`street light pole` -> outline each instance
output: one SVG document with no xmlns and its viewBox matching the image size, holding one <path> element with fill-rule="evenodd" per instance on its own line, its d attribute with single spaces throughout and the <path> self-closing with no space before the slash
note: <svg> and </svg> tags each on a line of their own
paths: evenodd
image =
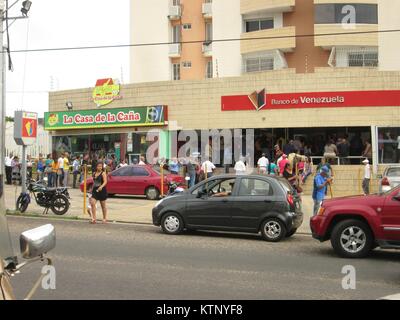
<svg viewBox="0 0 400 320">
<path fill-rule="evenodd" d="M 4 184 L 5 162 L 5 128 L 6 130 L 5 113 L 5 51 L 3 41 L 4 30 L 3 23 L 4 25 L 5 0 L 0 0 L 0 43 L 1 47 L 0 58 L 0 84 L 1 88 L 0 99 L 0 171 L 0 226 L 2 229 L 0 233 L 0 257 L 6 260 L 6 266 L 16 262 L 13 251 L 8 226 L 6 222 L 6 211 L 4 193 Z"/>
</svg>

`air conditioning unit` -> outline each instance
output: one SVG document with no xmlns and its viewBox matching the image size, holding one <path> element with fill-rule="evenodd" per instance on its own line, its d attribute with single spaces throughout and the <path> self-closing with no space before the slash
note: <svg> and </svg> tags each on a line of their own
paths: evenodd
<svg viewBox="0 0 400 320">
<path fill-rule="evenodd" d="M 202 8 L 202 13 L 205 18 L 211 18 L 212 16 L 212 3 L 203 3 Z"/>
<path fill-rule="evenodd" d="M 171 5 L 169 8 L 169 14 L 168 16 L 170 20 L 177 20 L 181 18 L 181 6 L 177 5 Z"/>
</svg>

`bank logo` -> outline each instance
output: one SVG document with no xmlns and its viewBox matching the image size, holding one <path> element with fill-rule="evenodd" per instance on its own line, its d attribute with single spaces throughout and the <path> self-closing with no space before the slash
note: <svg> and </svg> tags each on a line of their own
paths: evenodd
<svg viewBox="0 0 400 320">
<path fill-rule="evenodd" d="M 248 96 L 251 102 L 257 111 L 261 110 L 262 109 L 266 106 L 266 91 L 267 90 L 263 89 L 259 92 L 255 91 Z"/>
<path fill-rule="evenodd" d="M 146 122 L 149 123 L 161 123 L 163 118 L 163 110 L 164 110 L 163 106 L 155 106 L 153 107 L 148 107 L 147 109 L 147 113 Z"/>
<path fill-rule="evenodd" d="M 48 118 L 47 122 L 49 126 L 55 126 L 59 121 L 59 119 L 58 114 L 50 114 Z"/>
<path fill-rule="evenodd" d="M 97 106 L 97 107 L 101 107 L 109 104 L 115 100 L 121 100 L 122 98 L 120 95 L 120 85 L 117 79 L 108 78 L 106 79 L 101 79 L 97 80 L 96 85 L 93 91 L 93 100 Z"/>
<path fill-rule="evenodd" d="M 34 125 L 33 121 L 28 121 L 25 125 L 26 132 L 28 137 L 32 137 L 34 133 Z"/>
</svg>

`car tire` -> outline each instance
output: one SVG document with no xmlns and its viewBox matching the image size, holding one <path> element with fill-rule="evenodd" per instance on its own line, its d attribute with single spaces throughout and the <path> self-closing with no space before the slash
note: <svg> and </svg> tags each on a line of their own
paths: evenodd
<svg viewBox="0 0 400 320">
<path fill-rule="evenodd" d="M 287 238 L 292 237 L 295 233 L 296 235 L 297 229 L 298 228 L 295 228 L 291 230 L 288 232 L 287 232 L 286 236 Z"/>
<path fill-rule="evenodd" d="M 171 212 L 164 215 L 161 222 L 161 227 L 164 233 L 174 235 L 178 234 L 182 232 L 184 228 L 183 220 L 179 214 Z"/>
<path fill-rule="evenodd" d="M 339 222 L 333 229 L 331 236 L 331 244 L 335 252 L 340 256 L 344 258 L 363 258 L 367 256 L 373 248 L 374 242 L 374 238 L 372 233 L 368 225 L 362 221 L 354 219 L 350 219 Z"/>
<path fill-rule="evenodd" d="M 148 187 L 145 192 L 146 198 L 149 200 L 158 200 L 160 197 L 160 193 L 157 188 L 153 187 Z"/>
<path fill-rule="evenodd" d="M 287 233 L 286 228 L 284 224 L 280 219 L 274 218 L 269 218 L 265 220 L 264 220 L 261 226 L 261 232 L 263 239 L 269 242 L 278 242 L 282 240 L 286 235 Z"/>
</svg>

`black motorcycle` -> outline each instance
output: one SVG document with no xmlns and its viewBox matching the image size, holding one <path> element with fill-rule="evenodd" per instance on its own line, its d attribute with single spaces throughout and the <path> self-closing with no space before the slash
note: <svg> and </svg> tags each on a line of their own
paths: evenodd
<svg viewBox="0 0 400 320">
<path fill-rule="evenodd" d="M 43 214 L 48 214 L 48 210 L 51 209 L 54 214 L 59 215 L 64 215 L 68 210 L 70 206 L 70 197 L 67 188 L 50 188 L 46 186 L 43 182 L 39 182 L 32 180 L 28 180 L 27 185 L 27 193 L 21 193 L 17 200 L 16 206 L 18 212 L 24 213 L 27 209 L 31 201 L 31 195 L 32 193 L 35 200 L 38 205 L 45 208 Z"/>
</svg>

